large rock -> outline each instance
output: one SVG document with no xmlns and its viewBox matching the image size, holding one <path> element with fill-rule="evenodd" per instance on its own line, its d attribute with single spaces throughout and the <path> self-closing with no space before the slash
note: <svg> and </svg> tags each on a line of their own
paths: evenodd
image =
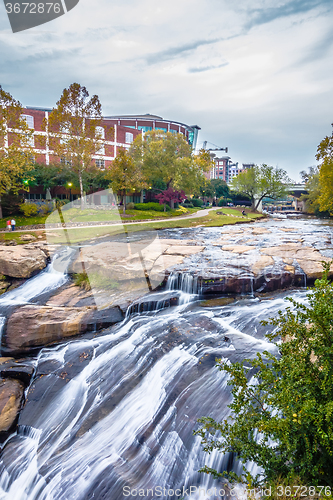
<svg viewBox="0 0 333 500">
<path fill-rule="evenodd" d="M 0 247 L 0 274 L 16 278 L 28 278 L 45 268 L 47 264 L 47 258 L 44 252 L 39 248 L 29 248 L 19 245 L 14 247 Z"/>
<path fill-rule="evenodd" d="M 7 379 L 7 380 L 0 379 L 0 432 L 8 431 L 11 428 L 15 421 L 19 412 L 24 391 L 24 385 L 20 381 L 16 380 Z"/>
<path fill-rule="evenodd" d="M 15 355 L 29 352 L 49 344 L 61 341 L 69 337 L 72 337 L 90 331 L 95 331 L 103 327 L 107 327 L 120 321 L 123 319 L 123 315 L 119 308 L 114 308 L 98 311 L 93 307 L 63 307 L 37 306 L 29 305 L 20 308 L 11 315 L 8 321 L 5 333 L 2 340 L 4 352 Z"/>
</svg>

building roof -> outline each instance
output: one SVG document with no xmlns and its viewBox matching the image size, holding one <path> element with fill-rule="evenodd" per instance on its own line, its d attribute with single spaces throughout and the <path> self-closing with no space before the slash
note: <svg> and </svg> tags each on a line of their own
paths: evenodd
<svg viewBox="0 0 333 500">
<path fill-rule="evenodd" d="M 34 110 L 50 112 L 52 111 L 52 108 L 48 108 L 32 106 L 25 106 L 24 110 L 25 109 L 30 110 Z"/>
<path fill-rule="evenodd" d="M 165 119 L 160 116 L 147 113 L 148 114 L 128 115 L 115 115 L 107 116 L 103 117 L 106 119 L 121 120 L 149 120 L 153 121 L 155 120 L 167 122 L 183 126 L 185 127 L 196 128 L 199 130 L 202 128 L 197 125 L 188 125 L 181 122 L 178 122 L 173 120 L 169 120 Z"/>
</svg>

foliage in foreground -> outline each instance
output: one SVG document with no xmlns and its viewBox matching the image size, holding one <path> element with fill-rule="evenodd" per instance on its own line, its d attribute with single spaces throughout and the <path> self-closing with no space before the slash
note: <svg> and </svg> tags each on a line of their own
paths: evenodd
<svg viewBox="0 0 333 500">
<path fill-rule="evenodd" d="M 287 479 L 298 476 L 304 484 L 332 486 L 333 454 L 333 286 L 328 280 L 330 264 L 325 264 L 323 278 L 315 282 L 315 287 L 308 295 L 309 306 L 305 306 L 289 298 L 295 309 L 288 307 L 285 313 L 280 312 L 277 318 L 263 323 L 275 326 L 275 331 L 266 337 L 279 348 L 280 355 L 276 356 L 268 352 L 259 355 L 253 360 L 246 360 L 242 363 L 229 364 L 219 360 L 217 366 L 230 375 L 229 383 L 232 387 L 233 401 L 230 405 L 232 412 L 230 417 L 220 422 L 206 416 L 199 420 L 201 427 L 194 433 L 202 437 L 204 450 L 210 452 L 214 449 L 224 453 L 235 452 L 244 465 L 248 461 L 253 461 L 263 468 L 265 481 L 273 481 L 278 477 Z M 216 477 L 229 474 L 218 472 L 206 466 L 200 471 L 212 474 Z M 246 473 L 242 478 L 255 484 L 257 478 L 252 478 Z M 252 365 L 247 368 L 243 363 Z"/>
</svg>

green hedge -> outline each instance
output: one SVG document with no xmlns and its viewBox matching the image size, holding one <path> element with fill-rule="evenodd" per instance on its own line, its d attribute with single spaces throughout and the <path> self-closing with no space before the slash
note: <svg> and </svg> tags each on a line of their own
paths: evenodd
<svg viewBox="0 0 333 500">
<path fill-rule="evenodd" d="M 193 207 L 199 207 L 201 208 L 203 204 L 203 201 L 201 199 L 197 199 L 193 198 L 192 200 L 191 198 L 191 201 L 193 205 Z"/>
<path fill-rule="evenodd" d="M 159 203 L 151 202 L 147 202 L 149 203 L 136 203 L 133 207 L 137 210 L 148 211 L 150 210 L 162 212 L 164 211 L 164 207 L 163 203 L 161 206 Z M 167 204 L 166 207 L 166 211 L 170 211 L 170 208 Z"/>
</svg>

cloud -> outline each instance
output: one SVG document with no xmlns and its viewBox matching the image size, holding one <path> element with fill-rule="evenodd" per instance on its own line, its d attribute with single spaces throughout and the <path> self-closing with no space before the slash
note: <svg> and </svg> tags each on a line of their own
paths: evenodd
<svg viewBox="0 0 333 500">
<path fill-rule="evenodd" d="M 333 7 L 331 0 L 294 0 L 292 1 L 288 1 L 279 6 L 271 6 L 263 8 L 250 9 L 248 12 L 250 19 L 244 24 L 244 29 L 248 30 L 257 25 L 265 24 L 281 18 L 303 14 L 323 6 L 327 11 L 331 11 Z"/>
<path fill-rule="evenodd" d="M 172 59 L 180 56 L 187 55 L 200 47 L 208 45 L 212 45 L 221 40 L 221 38 L 216 38 L 211 40 L 199 40 L 180 46 L 171 47 L 165 50 L 148 55 L 145 59 L 148 64 L 153 64 Z"/>
<path fill-rule="evenodd" d="M 190 73 L 194 73 L 205 72 L 211 70 L 218 69 L 222 67 L 226 66 L 230 63 L 227 62 L 224 62 L 224 63 L 217 65 L 213 65 L 202 67 L 193 67 L 188 69 L 189 74 Z"/>
</svg>

